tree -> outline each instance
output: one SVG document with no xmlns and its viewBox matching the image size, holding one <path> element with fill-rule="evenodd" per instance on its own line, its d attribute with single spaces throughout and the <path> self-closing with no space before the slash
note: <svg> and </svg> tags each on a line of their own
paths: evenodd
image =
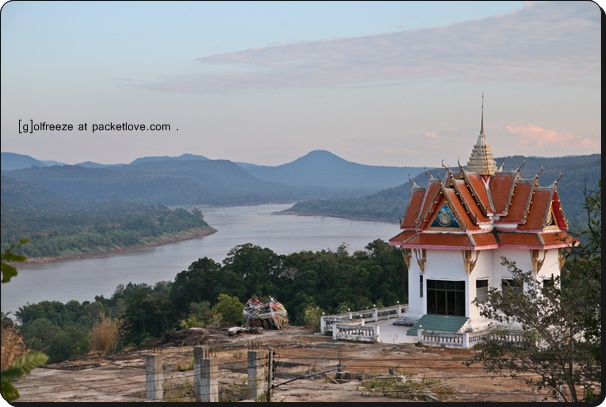
<svg viewBox="0 0 606 407">
<path fill-rule="evenodd" d="M 222 315 L 222 321 L 227 323 L 231 325 L 240 325 L 242 322 L 242 312 L 244 308 L 244 304 L 235 296 L 230 296 L 226 294 L 220 294 L 218 297 L 218 301 L 216 305 L 212 309 L 212 310 Z"/>
<path fill-rule="evenodd" d="M 12 383 L 25 375 L 29 374 L 33 369 L 44 364 L 48 360 L 48 356 L 41 352 L 35 351 L 31 351 L 16 359 L 7 369 L 1 371 L 0 378 L 0 391 L 3 398 L 8 401 L 13 401 L 19 398 L 19 392 Z M 18 274 L 16 268 L 8 263 L 10 262 L 22 262 L 26 260 L 26 256 L 14 254 L 13 250 L 28 242 L 28 239 L 21 239 L 19 242 L 12 245 L 0 253 L 2 280 L 2 284 L 7 283 Z"/>
<path fill-rule="evenodd" d="M 588 216 L 588 229 L 580 234 L 586 238 L 578 247 L 573 247 L 560 274 L 545 282 L 536 278 L 533 272 L 520 270 L 515 263 L 502 257 L 502 262 L 517 281 L 523 283 L 524 290 L 498 290 L 493 287 L 489 290 L 487 300 L 480 302 L 474 301 L 479 308 L 482 316 L 504 323 L 516 322 L 522 326 L 524 337 L 522 342 L 511 342 L 503 339 L 502 331 L 495 330 L 483 344 L 479 346 L 479 352 L 465 364 L 482 362 L 487 371 L 522 380 L 532 387 L 538 389 L 547 389 L 553 398 L 576 402 L 583 401 L 595 401 L 600 393 L 601 367 L 601 180 L 598 190 L 586 194 L 586 208 Z"/>
</svg>

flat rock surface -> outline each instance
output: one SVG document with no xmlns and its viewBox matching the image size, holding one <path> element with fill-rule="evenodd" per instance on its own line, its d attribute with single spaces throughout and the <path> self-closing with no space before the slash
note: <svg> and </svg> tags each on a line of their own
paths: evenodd
<svg viewBox="0 0 606 407">
<path fill-rule="evenodd" d="M 422 347 L 409 343 L 384 343 L 334 342 L 331 337 L 315 334 L 306 328 L 289 326 L 282 330 L 265 330 L 258 334 L 245 333 L 229 336 L 227 328 L 172 333 L 143 347 L 106 355 L 89 355 L 36 369 L 28 376 L 15 383 L 22 397 L 17 401 L 145 402 L 145 358 L 147 354 L 163 355 L 164 401 L 195 401 L 192 390 L 193 370 L 187 368 L 193 360 L 193 346 L 209 346 L 211 356 L 219 360 L 219 390 L 221 401 L 255 401 L 247 398 L 247 356 L 250 349 L 264 352 L 264 367 L 270 347 L 273 351 L 276 369 L 273 381 L 272 401 L 293 402 L 307 401 L 330 402 L 408 402 L 421 400 L 403 392 L 375 392 L 363 387 L 363 380 L 368 378 L 405 376 L 412 380 L 433 381 L 442 392 L 429 394 L 444 401 L 491 402 L 523 402 L 542 401 L 546 396 L 535 393 L 520 381 L 492 376 L 484 372 L 480 365 L 465 366 L 463 362 L 473 356 L 473 351 Z M 334 369 L 341 365 L 340 374 Z"/>
</svg>

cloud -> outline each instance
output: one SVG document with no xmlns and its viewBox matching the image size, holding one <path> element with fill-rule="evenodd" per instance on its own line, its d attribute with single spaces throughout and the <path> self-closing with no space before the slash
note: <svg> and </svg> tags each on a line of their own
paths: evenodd
<svg viewBox="0 0 606 407">
<path fill-rule="evenodd" d="M 359 86 L 432 79 L 437 80 L 472 82 L 488 81 L 511 82 L 584 81 L 595 86 L 601 75 L 601 32 L 600 9 L 592 2 L 549 2 L 527 4 L 524 8 L 511 13 L 434 28 L 409 30 L 363 37 L 283 44 L 200 57 L 201 72 L 197 74 L 172 76 L 158 81 L 139 84 L 139 88 L 170 92 L 201 94 L 229 93 L 248 90 Z"/>
<path fill-rule="evenodd" d="M 536 149 L 555 148 L 569 148 L 572 150 L 581 146 L 587 148 L 598 148 L 601 146 L 597 141 L 587 137 L 583 137 L 575 134 L 558 132 L 554 130 L 547 129 L 531 124 L 512 124 L 505 125 L 506 131 L 511 135 L 515 136 L 518 143 L 524 146 L 529 146 Z"/>
<path fill-rule="evenodd" d="M 438 138 L 438 136 L 436 132 L 426 131 L 423 134 L 424 137 L 428 139 L 434 140 Z"/>
</svg>

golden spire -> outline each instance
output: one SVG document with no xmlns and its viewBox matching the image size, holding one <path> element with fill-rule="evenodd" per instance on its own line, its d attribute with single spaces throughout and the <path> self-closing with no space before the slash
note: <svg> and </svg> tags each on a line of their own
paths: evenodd
<svg viewBox="0 0 606 407">
<path fill-rule="evenodd" d="M 484 125 L 483 104 L 484 96 L 482 92 L 482 103 L 481 126 L 480 133 L 472 151 L 467 167 L 467 172 L 474 172 L 480 175 L 492 176 L 497 170 L 496 161 L 495 161 L 490 147 L 487 143 L 484 131 Z"/>
</svg>

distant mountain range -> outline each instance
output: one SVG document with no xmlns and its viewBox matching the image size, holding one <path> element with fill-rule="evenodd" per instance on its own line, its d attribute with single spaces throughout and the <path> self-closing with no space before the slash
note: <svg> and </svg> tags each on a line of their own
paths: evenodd
<svg viewBox="0 0 606 407">
<path fill-rule="evenodd" d="M 315 150 L 292 162 L 273 167 L 225 160 L 212 160 L 200 155 L 184 154 L 178 157 L 141 157 L 128 164 L 107 165 L 88 162 L 75 165 L 68 165 L 39 161 L 31 156 L 1 152 L 2 174 L 2 208 L 16 204 L 22 208 L 42 209 L 61 208 L 98 202 L 124 201 L 141 204 L 186 205 L 236 205 L 299 202 L 288 211 L 296 213 L 396 222 L 403 216 L 411 188 L 409 177 L 421 186 L 427 182 L 427 172 L 443 179 L 446 170 L 438 168 L 371 166 L 347 161 L 327 151 Z M 533 178 L 538 174 L 540 185 L 549 185 L 558 179 L 558 188 L 565 212 L 572 226 L 583 225 L 584 188 L 595 189 L 601 176 L 601 154 L 552 158 L 515 156 L 495 158 L 498 164 L 504 163 L 504 170 L 513 170 L 523 165 L 521 172 L 524 178 Z"/>
<path fill-rule="evenodd" d="M 182 205 L 237 205 L 276 202 L 292 202 L 309 199 L 362 196 L 401 184 L 410 176 L 420 173 L 423 169 L 419 167 L 395 167 L 363 165 L 347 161 L 327 151 L 316 150 L 292 162 L 275 167 L 233 162 L 228 160 L 211 160 L 203 156 L 187 154 L 176 157 L 141 157 L 128 164 L 116 164 L 110 165 L 88 162 L 75 165 L 48 164 L 29 156 L 5 152 L 1 152 L 2 178 L 7 181 L 14 180 L 37 187 L 40 200 L 48 199 L 54 203 L 59 196 L 67 202 L 81 204 L 112 201 L 126 201 L 147 204 Z M 10 187 L 15 182 L 9 182 L 2 189 L 3 199 L 11 197 Z M 45 198 L 46 191 L 53 195 Z"/>
</svg>

